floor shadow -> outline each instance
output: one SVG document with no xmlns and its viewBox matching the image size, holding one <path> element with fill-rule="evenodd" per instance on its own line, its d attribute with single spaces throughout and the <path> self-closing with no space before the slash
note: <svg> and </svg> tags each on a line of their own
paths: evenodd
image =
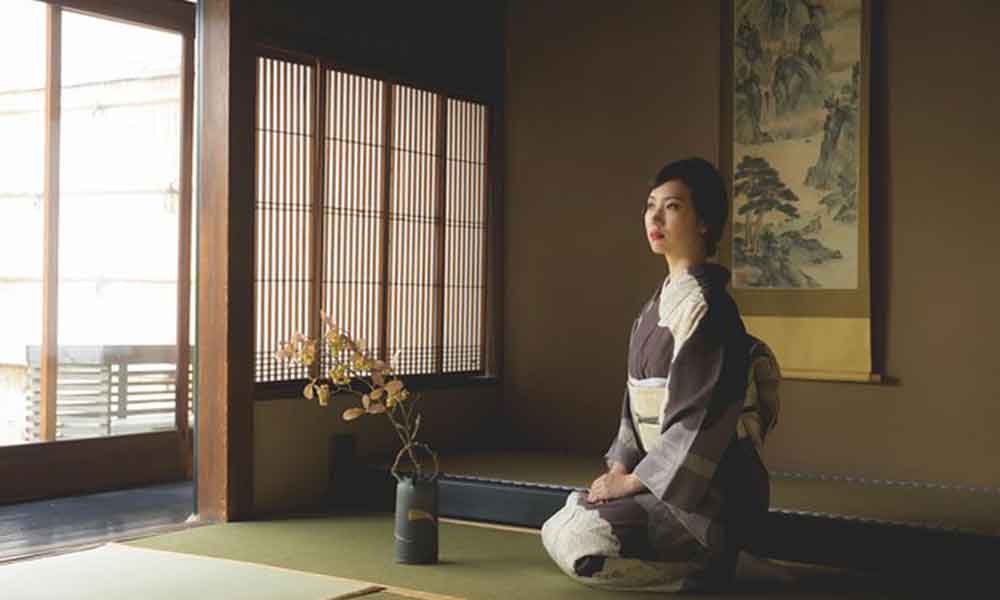
<svg viewBox="0 0 1000 600">
<path fill-rule="evenodd" d="M 29 555 L 58 547 L 104 541 L 125 537 L 130 534 L 184 523 L 193 512 L 194 502 L 194 483 L 187 481 L 108 492 L 28 502 L 0 507 L 0 560 Z"/>
</svg>

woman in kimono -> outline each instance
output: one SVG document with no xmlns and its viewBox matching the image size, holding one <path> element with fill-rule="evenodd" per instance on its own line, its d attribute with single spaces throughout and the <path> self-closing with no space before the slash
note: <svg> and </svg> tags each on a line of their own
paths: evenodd
<svg viewBox="0 0 1000 600">
<path fill-rule="evenodd" d="M 633 322 L 629 343 L 627 380 L 619 429 L 605 457 L 608 471 L 593 482 L 588 493 L 572 492 L 564 507 L 542 525 L 542 542 L 558 566 L 571 577 L 596 588 L 671 591 L 714 588 L 731 580 L 740 549 L 769 506 L 769 478 L 750 437 L 736 435 L 747 390 L 750 343 L 736 305 L 726 289 L 730 271 L 706 260 L 714 254 L 729 212 L 722 176 L 709 162 L 694 157 L 665 165 L 651 181 L 643 210 L 643 228 L 652 252 L 664 256 L 669 273 Z"/>
</svg>

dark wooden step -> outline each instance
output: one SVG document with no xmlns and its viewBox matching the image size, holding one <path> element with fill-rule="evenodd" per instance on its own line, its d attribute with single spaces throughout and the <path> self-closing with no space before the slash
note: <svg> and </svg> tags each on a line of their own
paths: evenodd
<svg viewBox="0 0 1000 600">
<path fill-rule="evenodd" d="M 1000 555 L 1000 538 L 960 530 L 884 521 L 847 515 L 838 515 L 772 508 L 758 538 L 749 550 L 759 556 L 775 559 L 884 572 L 913 573 L 923 570 L 981 573 Z M 475 521 L 537 528 L 564 504 L 568 493 L 582 488 L 489 478 L 444 474 L 439 477 L 439 516 Z M 371 506 L 373 501 L 387 511 L 392 509 L 395 480 L 383 469 L 369 469 L 366 486 L 371 494 L 366 505 Z"/>
</svg>

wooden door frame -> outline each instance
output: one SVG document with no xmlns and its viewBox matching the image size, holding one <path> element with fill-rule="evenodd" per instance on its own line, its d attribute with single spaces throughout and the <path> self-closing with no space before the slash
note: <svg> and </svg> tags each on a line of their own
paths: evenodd
<svg viewBox="0 0 1000 600">
<path fill-rule="evenodd" d="M 17 486 L 4 486 L 0 491 L 0 504 L 61 495 L 91 492 L 191 478 L 191 441 L 187 422 L 188 392 L 187 369 L 180 366 L 189 362 L 190 262 L 192 138 L 195 6 L 179 0 L 47 0 L 47 73 L 45 114 L 44 239 L 45 247 L 43 289 L 43 333 L 41 363 L 41 429 L 44 442 L 0 447 L 0 480 L 17 482 Z M 177 409 L 177 430 L 75 440 L 54 440 L 56 424 L 55 405 L 57 370 L 59 156 L 60 138 L 61 23 L 63 8 L 124 22 L 180 33 L 183 39 L 179 212 L 177 371 Z"/>
</svg>

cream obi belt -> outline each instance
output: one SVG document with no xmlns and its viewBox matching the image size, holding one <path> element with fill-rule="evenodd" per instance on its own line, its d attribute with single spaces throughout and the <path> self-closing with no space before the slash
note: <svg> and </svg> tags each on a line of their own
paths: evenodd
<svg viewBox="0 0 1000 600">
<path fill-rule="evenodd" d="M 628 385 L 631 415 L 634 426 L 638 434 L 643 451 L 648 452 L 658 442 L 661 433 L 662 417 L 668 398 L 668 379 L 662 378 L 635 379 L 629 376 Z"/>
</svg>

